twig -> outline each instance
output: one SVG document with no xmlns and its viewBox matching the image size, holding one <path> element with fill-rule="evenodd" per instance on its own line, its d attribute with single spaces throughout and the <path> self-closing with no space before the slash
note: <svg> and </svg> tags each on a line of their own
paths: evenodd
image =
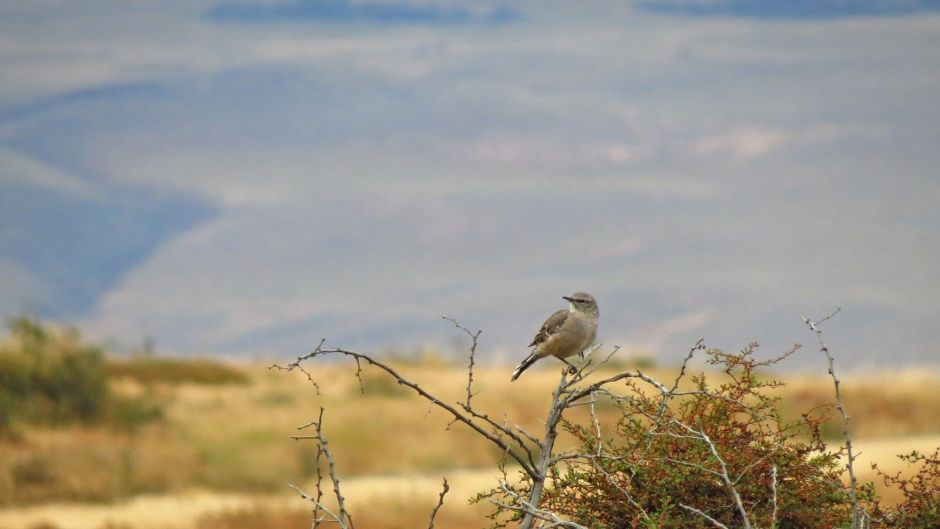
<svg viewBox="0 0 940 529">
<path fill-rule="evenodd" d="M 339 525 L 341 529 L 350 529 L 342 519 L 326 507 L 321 504 L 305 491 L 297 486 L 292 484 L 287 485 L 298 492 L 304 500 L 310 501 L 316 504 L 314 514 L 313 527 L 316 527 L 327 517 Z M 324 511 L 324 516 L 321 517 L 317 516 L 319 510 Z"/>
<path fill-rule="evenodd" d="M 435 518 L 437 514 L 439 509 L 443 506 L 445 496 L 449 490 L 449 485 L 445 476 L 443 479 L 443 485 L 442 490 L 439 496 L 439 500 L 437 504 L 431 513 L 429 522 L 428 529 L 433 529 L 434 525 Z"/>
<path fill-rule="evenodd" d="M 814 321 L 802 315 L 803 321 L 816 336 L 821 350 L 828 360 L 828 373 L 833 381 L 836 407 L 841 416 L 843 425 L 842 434 L 845 441 L 847 457 L 846 467 L 850 480 L 849 494 L 852 507 L 852 529 L 860 529 L 860 514 L 863 510 L 858 501 L 857 486 L 857 480 L 854 470 L 854 464 L 857 454 L 853 452 L 851 430 L 851 419 L 843 404 L 840 389 L 840 380 L 834 371 L 834 359 L 824 340 L 822 330 L 818 327 L 821 323 L 826 322 L 840 312 L 841 308 L 837 307 L 833 312 L 818 321 Z"/>
<path fill-rule="evenodd" d="M 729 475 L 725 460 L 721 457 L 714 443 L 708 435 L 703 431 L 696 430 L 678 420 L 672 419 L 674 423 L 696 436 L 706 444 L 715 460 L 717 461 L 721 470 L 719 475 L 732 496 L 739 514 L 742 519 L 743 525 L 745 529 L 751 529 L 751 525 L 741 497 Z"/>
<path fill-rule="evenodd" d="M 596 448 L 596 454 L 600 456 L 602 449 L 602 436 L 600 424 L 597 416 L 595 408 L 596 398 L 594 398 L 592 393 L 592 398 L 590 402 L 590 415 L 592 419 L 595 430 L 595 436 L 597 441 Z"/>
<path fill-rule="evenodd" d="M 317 382 L 313 379 L 312 375 L 301 366 L 297 366 L 297 369 L 302 372 L 313 386 L 315 390 L 315 394 L 319 396 L 320 394 L 320 388 Z M 283 367 L 277 364 L 273 364 L 267 368 L 269 370 L 274 369 L 284 371 L 289 371 L 292 369 L 290 368 Z M 320 343 L 318 345 L 315 350 L 320 350 L 325 342 L 325 339 L 321 339 Z"/>
<path fill-rule="evenodd" d="M 354 529 L 354 525 L 350 516 L 346 510 L 345 505 L 345 498 L 342 494 L 340 488 L 340 480 L 337 476 L 335 469 L 335 463 L 331 452 L 328 447 L 328 440 L 322 434 L 322 419 L 323 409 L 321 406 L 320 415 L 321 418 L 315 425 L 316 432 L 319 439 L 319 444 L 326 459 L 328 464 L 328 472 L 333 484 L 333 489 L 337 502 L 339 517 L 348 521 L 349 529 Z"/>
<path fill-rule="evenodd" d="M 652 430 L 658 429 L 667 409 L 668 403 L 671 398 L 677 395 L 676 391 L 685 375 L 688 364 L 691 360 L 696 351 L 705 349 L 704 338 L 700 338 L 689 350 L 681 365 L 678 373 L 671 388 L 667 390 L 661 385 L 657 388 L 661 390 L 661 402 L 656 416 L 653 420 Z M 647 441 L 646 449 L 649 450 L 652 443 L 652 436 Z"/>
<path fill-rule="evenodd" d="M 507 486 L 504 480 L 500 480 L 499 485 L 503 492 L 514 499 L 515 504 L 509 504 L 495 500 L 489 500 L 494 504 L 505 509 L 513 510 L 524 514 L 523 526 L 524 528 L 527 522 L 532 525 L 536 519 L 550 522 L 549 528 L 562 527 L 573 529 L 589 529 L 577 523 L 565 520 L 550 511 L 539 509 L 536 505 L 537 502 L 526 501 L 517 493 Z"/>
<path fill-rule="evenodd" d="M 298 358 L 284 369 L 290 370 L 300 366 L 303 361 L 320 356 L 336 354 L 352 357 L 358 362 L 363 361 L 381 369 L 394 378 L 398 383 L 414 390 L 418 395 L 450 413 L 456 420 L 465 424 L 482 436 L 503 450 L 519 464 L 527 474 L 534 478 L 540 474 L 528 460 L 526 456 L 514 450 L 501 438 L 486 430 L 475 421 L 473 416 L 469 416 L 425 390 L 416 383 L 406 379 L 390 366 L 365 354 L 339 348 L 319 349 Z"/>
<path fill-rule="evenodd" d="M 314 427 L 315 435 L 307 436 L 293 436 L 294 439 L 314 439 L 318 441 L 317 466 L 317 494 L 315 498 L 296 486 L 289 485 L 300 493 L 303 498 L 310 501 L 314 504 L 313 527 L 317 527 L 323 518 L 318 515 L 321 510 L 343 529 L 354 529 L 354 525 L 351 517 L 345 507 L 345 497 L 341 494 L 340 480 L 337 476 L 333 457 L 328 445 L 328 441 L 322 432 L 322 419 L 325 408 L 321 406 L 318 419 L 298 428 Z M 322 455 L 326 458 L 328 466 L 328 473 L 333 484 L 333 490 L 336 498 L 338 512 L 334 513 L 322 504 L 322 490 L 321 486 L 322 476 L 319 463 Z"/>
<path fill-rule="evenodd" d="M 473 377 L 473 371 L 475 363 L 475 352 L 478 346 L 478 339 L 483 330 L 477 330 L 475 333 L 463 326 L 455 318 L 444 315 L 442 318 L 452 322 L 456 328 L 460 329 L 470 337 L 471 341 L 471 345 L 469 350 L 468 375 L 466 400 L 463 404 L 465 409 L 470 408 L 473 395 L 472 389 Z"/>
<path fill-rule="evenodd" d="M 698 514 L 706 519 L 712 523 L 712 524 L 721 529 L 728 529 L 728 527 L 702 511 L 696 508 L 680 503 L 679 506 L 691 512 Z"/>
</svg>

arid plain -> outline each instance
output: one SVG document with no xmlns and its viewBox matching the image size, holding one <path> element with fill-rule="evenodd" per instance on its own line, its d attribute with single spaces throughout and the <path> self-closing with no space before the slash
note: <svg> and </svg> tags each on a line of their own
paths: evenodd
<svg viewBox="0 0 940 529">
<path fill-rule="evenodd" d="M 296 427 L 316 418 L 322 405 L 324 409 L 324 431 L 335 454 L 337 471 L 358 529 L 426 526 L 445 476 L 451 485 L 435 527 L 485 527 L 489 505 L 468 503 L 475 494 L 493 486 L 499 452 L 458 423 L 448 427 L 449 417 L 374 368 L 364 368 L 361 386 L 353 362 L 310 363 L 305 366 L 320 388 L 315 388 L 303 373 L 273 370 L 259 364 L 169 362 L 142 368 L 130 362 L 111 368 L 113 392 L 146 397 L 163 406 L 163 417 L 129 429 L 112 426 L 22 427 L 0 444 L 0 529 L 217 529 L 259 527 L 307 527 L 311 509 L 288 485 L 312 488 L 315 447 L 309 442 L 292 440 Z M 894 373 L 860 374 L 843 377 L 844 401 L 852 416 L 857 448 L 862 452 L 856 467 L 862 482 L 877 479 L 869 464 L 876 461 L 885 472 L 912 472 L 894 455 L 914 450 L 929 451 L 940 444 L 940 374 L 910 370 Z M 559 371 L 554 365 L 544 365 L 511 384 L 507 368 L 477 364 L 475 372 L 476 407 L 537 433 Z M 397 369 L 439 397 L 456 402 L 466 395 L 466 371 L 461 359 L 426 355 L 391 360 Z M 785 415 L 797 417 L 801 411 L 832 401 L 832 383 L 825 375 L 781 375 L 787 385 L 778 390 Z M 841 425 L 834 419 L 823 429 L 833 447 L 839 445 Z M 645 372 L 664 381 L 673 379 L 675 369 L 648 367 Z M 613 407 L 598 409 L 602 428 L 610 428 L 614 419 Z M 186 369 L 209 376 L 167 376 Z M 883 488 L 879 492 L 889 501 L 897 497 L 897 491 Z"/>
</svg>

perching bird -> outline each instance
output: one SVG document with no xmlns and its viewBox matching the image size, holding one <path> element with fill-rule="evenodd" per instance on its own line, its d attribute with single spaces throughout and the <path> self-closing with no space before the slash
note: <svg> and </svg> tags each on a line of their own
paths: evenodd
<svg viewBox="0 0 940 529">
<path fill-rule="evenodd" d="M 536 348 L 521 362 L 512 375 L 512 381 L 516 380 L 521 374 L 539 359 L 552 355 L 567 363 L 565 358 L 581 353 L 595 341 L 599 313 L 597 303 L 592 295 L 582 292 L 578 292 L 562 298 L 569 302 L 569 310 L 558 310 L 546 320 L 530 344 Z"/>
</svg>

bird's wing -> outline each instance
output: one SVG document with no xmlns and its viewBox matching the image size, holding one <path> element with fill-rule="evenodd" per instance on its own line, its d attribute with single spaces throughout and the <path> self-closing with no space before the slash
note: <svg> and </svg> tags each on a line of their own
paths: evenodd
<svg viewBox="0 0 940 529">
<path fill-rule="evenodd" d="M 542 343 L 559 329 L 567 319 L 569 312 L 568 310 L 559 310 L 550 316 L 544 323 L 530 344 L 530 346 L 536 346 Z"/>
</svg>

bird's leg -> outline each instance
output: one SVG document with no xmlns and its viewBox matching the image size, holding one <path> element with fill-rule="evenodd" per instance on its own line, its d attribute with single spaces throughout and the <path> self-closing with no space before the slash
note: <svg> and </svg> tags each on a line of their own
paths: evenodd
<svg viewBox="0 0 940 529">
<path fill-rule="evenodd" d="M 569 374 L 575 374 L 577 371 L 577 367 L 572 364 L 565 359 L 563 358 L 558 358 L 562 361 L 567 365 L 568 365 L 568 370 Z"/>
</svg>

